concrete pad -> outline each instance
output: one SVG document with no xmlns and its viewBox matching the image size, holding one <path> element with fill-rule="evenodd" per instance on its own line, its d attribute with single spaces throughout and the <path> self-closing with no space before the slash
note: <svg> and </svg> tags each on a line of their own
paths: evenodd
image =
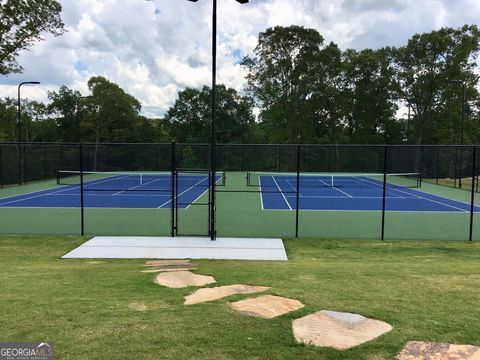
<svg viewBox="0 0 480 360">
<path fill-rule="evenodd" d="M 292 322 L 292 328 L 295 339 L 301 343 L 322 347 L 330 347 L 341 350 L 351 348 L 372 340 L 387 332 L 392 331 L 392 326 L 382 321 L 371 319 L 355 314 L 329 311 L 325 310 L 297 319 Z"/>
<path fill-rule="evenodd" d="M 163 272 L 157 275 L 156 282 L 160 285 L 165 286 L 171 288 L 183 288 L 191 286 L 203 286 L 211 283 L 215 283 L 217 281 L 211 276 L 207 276 L 195 274 L 189 271 L 177 271 L 175 272 Z"/>
<path fill-rule="evenodd" d="M 262 292 L 270 289 L 272 287 L 260 286 L 254 286 L 248 285 L 237 284 L 233 285 L 223 286 L 211 288 L 202 288 L 187 296 L 186 295 L 184 305 L 191 305 L 206 302 L 217 300 L 226 297 L 239 294 L 248 294 Z"/>
<path fill-rule="evenodd" d="M 214 242 L 207 237 L 110 237 L 100 236 L 95 237 L 63 256 L 62 258 L 142 258 L 165 259 L 215 259 L 238 260 L 288 260 L 283 244 L 282 239 L 224 238 L 219 238 Z"/>
<path fill-rule="evenodd" d="M 423 342 L 419 341 L 413 341 L 407 343 L 403 350 L 396 357 L 397 360 L 443 360 L 480 360 L 480 347 L 471 345 L 459 345 L 444 343 Z"/>
<path fill-rule="evenodd" d="M 297 300 L 271 295 L 266 295 L 236 302 L 230 304 L 234 309 L 240 313 L 246 315 L 264 318 L 273 318 L 304 307 L 302 303 Z"/>
</svg>

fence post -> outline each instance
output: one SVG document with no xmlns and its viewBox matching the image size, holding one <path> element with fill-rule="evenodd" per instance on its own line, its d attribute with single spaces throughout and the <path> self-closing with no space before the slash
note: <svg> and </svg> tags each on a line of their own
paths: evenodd
<svg viewBox="0 0 480 360">
<path fill-rule="evenodd" d="M 384 161 L 383 168 L 384 166 L 383 173 L 383 186 L 382 207 L 382 213 L 381 234 L 381 238 L 382 242 L 384 240 L 385 230 L 385 212 L 386 202 L 387 172 L 387 164 L 388 148 L 386 145 L 384 148 Z"/>
<path fill-rule="evenodd" d="M 171 144 L 171 237 L 174 237 L 176 228 L 175 225 L 175 217 L 176 201 L 175 185 L 176 163 L 176 145 L 175 141 L 172 141 Z"/>
<path fill-rule="evenodd" d="M 22 162 L 22 176 L 23 184 L 27 184 L 27 144 L 24 144 L 23 148 L 22 157 L 23 161 Z"/>
<path fill-rule="evenodd" d="M 469 238 L 469 242 L 473 240 L 473 227 L 474 207 L 475 189 L 476 157 L 476 146 L 473 146 L 473 152 L 472 169 L 472 173 L 471 194 L 471 200 L 470 219 Z"/>
<path fill-rule="evenodd" d="M 19 185 L 22 185 L 22 152 L 21 143 L 17 143 L 18 155 L 18 181 Z"/>
<path fill-rule="evenodd" d="M 47 181 L 47 171 L 46 152 L 46 144 L 44 144 L 43 147 L 43 167 L 44 181 Z"/>
<path fill-rule="evenodd" d="M 3 163 L 2 148 L 3 148 L 1 144 L 0 145 L 0 189 L 3 188 Z"/>
<path fill-rule="evenodd" d="M 79 146 L 79 155 L 80 175 L 80 196 L 81 216 L 81 235 L 84 236 L 84 186 L 83 171 L 84 173 L 83 164 L 83 147 L 81 143 Z"/>
<path fill-rule="evenodd" d="M 297 169 L 296 190 L 296 217 L 295 234 L 295 238 L 298 238 L 299 234 L 299 203 L 300 195 L 299 197 L 300 191 L 300 155 L 301 151 L 300 150 L 301 148 L 299 144 L 297 147 Z"/>
</svg>

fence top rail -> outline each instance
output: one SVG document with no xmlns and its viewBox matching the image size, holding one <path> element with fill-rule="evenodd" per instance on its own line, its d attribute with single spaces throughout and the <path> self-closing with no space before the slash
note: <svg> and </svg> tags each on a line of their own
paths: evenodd
<svg viewBox="0 0 480 360">
<path fill-rule="evenodd" d="M 458 144 L 423 144 L 419 145 L 405 144 L 277 144 L 255 143 L 217 143 L 216 146 L 221 147 L 236 147 L 234 146 L 243 147 L 247 146 L 250 147 L 260 146 L 271 147 L 300 147 L 304 148 L 309 147 L 327 147 L 348 148 L 352 147 L 377 148 L 382 148 L 386 147 L 391 148 L 435 148 L 439 147 L 446 148 L 466 148 L 479 147 L 480 144 L 466 144 L 462 145 Z M 90 146 L 123 146 L 127 145 L 132 146 L 150 146 L 154 145 L 171 146 L 172 142 L 168 143 L 120 143 L 104 142 L 100 143 L 84 142 L 80 143 L 76 142 L 0 142 L 0 145 L 17 145 L 40 146 L 44 145 L 59 146 L 77 146 L 81 145 Z M 208 143 L 180 143 L 174 142 L 177 146 L 200 146 L 209 147 L 212 145 Z"/>
</svg>

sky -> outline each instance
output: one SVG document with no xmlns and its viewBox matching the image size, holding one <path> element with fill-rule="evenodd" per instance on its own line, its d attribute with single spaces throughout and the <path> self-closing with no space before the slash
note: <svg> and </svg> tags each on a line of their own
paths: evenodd
<svg viewBox="0 0 480 360">
<path fill-rule="evenodd" d="M 187 87 L 200 88 L 211 83 L 211 56 L 212 0 L 200 0 L 195 3 L 184 0 L 62 0 L 62 18 L 68 31 L 60 37 L 47 36 L 28 50 L 20 52 L 19 63 L 25 68 L 23 73 L 0 77 L 0 97 L 17 97 L 17 84 L 23 81 L 41 81 L 40 85 L 22 87 L 22 96 L 32 100 L 47 101 L 47 91 L 56 91 L 63 84 L 88 96 L 87 80 L 92 76 L 104 76 L 118 84 L 127 92 L 141 101 L 143 115 L 150 117 L 161 117 L 173 104 L 179 92 Z M 428 32 L 445 26 L 454 27 L 480 23 L 480 1 L 476 0 L 252 0 L 243 6 L 234 0 L 218 0 L 217 82 L 240 91 L 245 88 L 246 70 L 239 64 L 244 55 L 252 55 L 259 33 L 270 27 L 296 25 L 317 29 L 327 43 L 333 41 L 343 49 L 379 48 L 385 46 L 403 46 L 414 33 Z"/>
</svg>

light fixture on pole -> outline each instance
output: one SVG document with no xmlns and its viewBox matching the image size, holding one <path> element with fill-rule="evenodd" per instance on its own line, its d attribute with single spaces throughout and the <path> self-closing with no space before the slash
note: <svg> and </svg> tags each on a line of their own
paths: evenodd
<svg viewBox="0 0 480 360">
<path fill-rule="evenodd" d="M 216 57 L 217 47 L 216 43 L 217 29 L 217 0 L 212 0 L 213 4 L 212 17 L 212 96 L 211 135 L 211 172 L 210 201 L 210 225 L 209 227 L 211 240 L 215 240 L 216 236 L 215 223 L 215 189 L 216 167 L 216 140 L 215 136 L 216 132 Z M 249 0 L 235 0 L 241 4 L 245 4 L 249 2 Z M 199 0 L 187 0 L 192 2 L 196 2 Z"/>
<path fill-rule="evenodd" d="M 41 83 L 37 81 L 30 81 L 28 82 L 21 82 L 18 86 L 17 108 L 17 122 L 18 138 L 18 142 L 22 142 L 21 135 L 21 94 L 20 90 L 22 85 L 30 84 L 33 85 L 37 85 Z"/>
</svg>

